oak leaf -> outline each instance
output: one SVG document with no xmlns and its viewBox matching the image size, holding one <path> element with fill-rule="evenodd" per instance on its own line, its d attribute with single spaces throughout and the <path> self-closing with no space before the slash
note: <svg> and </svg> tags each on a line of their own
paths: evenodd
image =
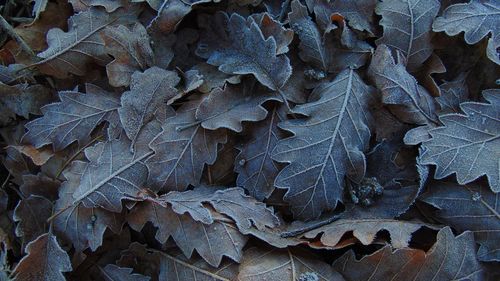
<svg viewBox="0 0 500 281">
<path fill-rule="evenodd" d="M 165 70 L 157 67 L 153 67 L 141 72 L 137 71 L 132 74 L 130 90 L 123 93 L 121 97 L 121 106 L 118 110 L 121 123 L 128 137 L 134 145 L 141 129 L 153 119 L 155 113 L 163 107 L 166 107 L 165 102 L 177 94 L 175 87 L 180 80 L 176 72 Z"/>
<path fill-rule="evenodd" d="M 51 29 L 47 34 L 47 42 L 49 46 L 46 50 L 37 55 L 42 59 L 32 65 L 37 66 L 43 73 L 54 76 L 58 78 L 67 78 L 69 73 L 81 76 L 85 74 L 88 66 L 93 62 L 104 65 L 109 61 L 105 53 L 104 43 L 100 35 L 104 28 L 112 24 L 123 23 L 129 23 L 132 15 L 125 13 L 118 12 L 112 16 L 97 8 L 93 8 L 79 13 L 71 17 L 68 21 L 69 30 L 66 32 L 58 28 Z"/>
<path fill-rule="evenodd" d="M 460 231 L 469 230 L 473 232 L 477 242 L 481 244 L 477 254 L 479 259 L 483 261 L 500 261 L 500 246 L 497 242 L 500 238 L 500 207 L 497 202 L 500 200 L 500 195 L 491 192 L 485 184 L 472 184 L 461 186 L 455 183 L 434 181 L 430 183 L 428 192 L 424 193 L 421 199 L 439 209 L 435 215 L 438 220 L 452 226 Z"/>
<path fill-rule="evenodd" d="M 377 40 L 377 45 L 383 44 L 401 52 L 405 57 L 407 62 L 407 66 L 410 71 L 414 71 L 432 54 L 431 33 L 431 28 L 434 18 L 436 17 L 440 7 L 440 2 L 436 0 L 385 0 L 378 3 L 375 10 L 377 14 L 382 16 L 380 23 L 384 28 L 384 33 L 383 37 Z"/>
<path fill-rule="evenodd" d="M 490 103 L 466 102 L 459 105 L 465 114 L 448 114 L 439 117 L 443 125 L 429 131 L 432 138 L 423 143 L 423 152 L 420 157 L 423 164 L 429 164 L 436 165 L 435 178 L 440 179 L 455 173 L 459 184 L 467 184 L 484 175 L 486 176 L 493 192 L 500 192 L 499 173 L 500 169 L 498 159 L 500 159 L 500 152 L 498 148 L 500 144 L 500 122 L 499 113 L 500 99 L 496 93 L 485 93 L 484 98 Z"/>
<path fill-rule="evenodd" d="M 176 116 L 170 118 L 162 125 L 163 131 L 151 141 L 150 146 L 156 153 L 146 161 L 150 174 L 150 179 L 151 187 L 156 190 L 174 190 L 181 191 L 186 189 L 190 183 L 192 185 L 197 185 L 200 181 L 205 164 L 214 164 L 217 154 L 217 146 L 226 142 L 227 138 L 225 131 L 210 131 L 202 128 L 195 118 L 195 113 L 201 100 L 194 100 L 186 103 L 176 111 Z"/>
<path fill-rule="evenodd" d="M 82 142 L 86 142 L 94 128 L 105 120 L 113 125 L 118 122 L 118 117 L 117 110 L 120 106 L 119 100 L 111 94 L 93 85 L 87 84 L 87 93 L 82 93 L 75 91 L 63 91 L 59 92 L 60 102 L 50 104 L 45 106 L 41 109 L 44 116 L 27 123 L 25 127 L 29 130 L 23 137 L 23 141 L 31 143 L 37 148 L 52 143 L 54 150 L 61 150 L 75 141 Z"/>
<path fill-rule="evenodd" d="M 41 235 L 35 240 L 29 243 L 26 248 L 26 256 L 18 263 L 13 272 L 15 280 L 25 281 L 32 280 L 50 280 L 61 281 L 66 280 L 63 273 L 71 271 L 72 269 L 71 263 L 68 255 L 59 245 L 55 236 L 49 232 L 45 234 Z"/>
<path fill-rule="evenodd" d="M 208 59 L 208 63 L 219 67 L 220 71 L 230 74 L 253 74 L 259 82 L 272 90 L 277 91 L 283 86 L 290 76 L 292 71 L 289 59 L 284 55 L 277 55 L 277 48 L 276 41 L 273 37 L 265 38 L 257 23 L 253 21 L 248 25 L 246 19 L 237 14 L 228 15 L 220 12 L 215 15 L 211 22 L 205 17 L 200 17 L 199 24 L 207 31 L 201 34 L 201 38 L 197 49 L 196 54 L 204 58 Z"/>
<path fill-rule="evenodd" d="M 284 129 L 291 132 L 295 135 L 280 141 L 274 149 L 272 158 L 279 162 L 289 164 L 276 176 L 275 185 L 279 188 L 288 189 L 284 199 L 291 203 L 293 213 L 297 218 L 308 219 L 317 218 L 324 211 L 334 209 L 342 197 L 346 175 L 355 181 L 359 181 L 363 178 L 365 170 L 365 161 L 363 152 L 367 147 L 370 134 L 371 115 L 368 109 L 374 97 L 373 89 L 366 85 L 361 78 L 353 69 L 342 71 L 332 82 L 323 83 L 314 90 L 309 99 L 309 103 L 298 106 L 292 111 L 296 114 L 307 115 L 307 119 L 292 120 L 279 125 Z"/>
<path fill-rule="evenodd" d="M 118 233 L 121 229 L 124 219 L 123 214 L 110 212 L 101 208 L 87 208 L 81 204 L 73 205 L 73 194 L 78 187 L 84 170 L 88 163 L 80 161 L 75 161 L 62 173 L 67 180 L 62 185 L 59 191 L 59 199 L 55 202 L 54 211 L 56 213 L 62 211 L 53 221 L 53 227 L 56 234 L 64 241 L 73 245 L 76 251 L 80 252 L 89 247 L 94 252 L 103 242 L 103 236 L 106 229 L 111 229 L 114 233 Z"/>
<path fill-rule="evenodd" d="M 106 52 L 114 57 L 114 60 L 106 65 L 106 69 L 110 85 L 115 87 L 128 86 L 131 82 L 131 77 L 135 71 L 145 70 L 154 64 L 154 56 L 153 51 L 150 45 L 150 39 L 146 30 L 142 25 L 137 23 L 130 29 L 123 25 L 106 27 L 101 34 L 104 41 Z"/>
</svg>

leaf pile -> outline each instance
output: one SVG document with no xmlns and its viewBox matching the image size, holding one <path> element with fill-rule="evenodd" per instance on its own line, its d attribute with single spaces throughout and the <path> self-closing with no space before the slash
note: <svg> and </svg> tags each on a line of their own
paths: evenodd
<svg viewBox="0 0 500 281">
<path fill-rule="evenodd" d="M 357 0 L 224 0 L 220 1 L 200 0 L 98 0 L 10 0 L 0 7 L 0 223 L 0 280 L 282 280 L 301 281 L 338 280 L 500 280 L 500 2 L 492 0 Z"/>
</svg>

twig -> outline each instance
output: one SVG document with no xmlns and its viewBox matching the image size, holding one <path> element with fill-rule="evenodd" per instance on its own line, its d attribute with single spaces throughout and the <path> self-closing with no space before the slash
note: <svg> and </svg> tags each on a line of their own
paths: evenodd
<svg viewBox="0 0 500 281">
<path fill-rule="evenodd" d="M 341 217 L 341 214 L 337 214 L 330 217 L 324 220 L 313 223 L 310 224 L 303 227 L 300 227 L 294 230 L 289 231 L 281 233 L 280 236 L 283 238 L 295 237 L 309 231 L 320 227 L 331 223 L 337 220 Z"/>
<path fill-rule="evenodd" d="M 28 54 L 32 57 L 35 57 L 35 53 L 33 51 L 22 38 L 18 35 L 10 24 L 6 21 L 2 15 L 0 15 L 0 28 L 6 31 L 8 35 L 12 38 L 18 43 L 22 50 Z"/>
<path fill-rule="evenodd" d="M 10 172 L 9 172 L 5 180 L 1 186 L 1 189 L 5 189 L 4 188 L 8 182 L 11 176 Z"/>
<path fill-rule="evenodd" d="M 33 18 L 25 17 L 9 17 L 8 19 L 14 22 L 23 23 L 30 23 L 34 21 L 34 19 Z"/>
</svg>

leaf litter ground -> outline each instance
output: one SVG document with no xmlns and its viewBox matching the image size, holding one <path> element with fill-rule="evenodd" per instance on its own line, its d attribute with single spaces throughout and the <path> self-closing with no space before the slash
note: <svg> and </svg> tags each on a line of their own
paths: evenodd
<svg viewBox="0 0 500 281">
<path fill-rule="evenodd" d="M 493 0 L 291 0 L 189 0 L 68 0 L 9 0 L 0 5 L 0 182 L 0 280 L 357 280 L 500 280 L 500 89 L 500 4 Z"/>
</svg>

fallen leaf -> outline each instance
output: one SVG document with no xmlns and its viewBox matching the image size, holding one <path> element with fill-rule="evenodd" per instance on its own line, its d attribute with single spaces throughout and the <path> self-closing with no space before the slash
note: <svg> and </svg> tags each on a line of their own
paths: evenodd
<svg viewBox="0 0 500 281">
<path fill-rule="evenodd" d="M 463 32 L 465 41 L 469 44 L 475 44 L 491 32 L 494 38 L 498 31 L 497 24 L 500 19 L 498 12 L 500 9 L 500 5 L 498 2 L 489 0 L 483 1 L 472 0 L 468 3 L 460 3 L 449 6 L 443 13 L 443 15 L 437 18 L 432 25 L 433 31 L 438 32 L 444 31 L 447 35 L 453 36 Z"/>
<path fill-rule="evenodd" d="M 82 93 L 75 91 L 63 91 L 59 92 L 59 97 L 62 102 L 53 103 L 45 106 L 41 109 L 44 116 L 27 123 L 25 127 L 29 130 L 23 137 L 23 141 L 33 144 L 35 148 L 39 148 L 47 144 L 52 144 L 55 151 L 62 150 L 73 142 L 78 141 L 79 143 L 88 141 L 90 135 L 96 126 L 105 120 L 112 124 L 116 124 L 118 120 L 117 110 L 120 106 L 119 100 L 109 93 L 93 85 L 87 84 L 87 93 Z"/>
<path fill-rule="evenodd" d="M 109 228 L 116 234 L 121 230 L 124 219 L 123 214 L 110 212 L 100 208 L 87 208 L 81 204 L 73 205 L 73 194 L 78 187 L 84 170 L 88 163 L 80 161 L 75 161 L 62 173 L 67 180 L 62 185 L 59 191 L 59 199 L 55 202 L 54 213 L 62 212 L 53 220 L 53 227 L 56 234 L 67 243 L 71 243 L 74 247 L 76 251 L 81 252 L 89 247 L 93 252 L 102 245 L 105 230 Z"/>
<path fill-rule="evenodd" d="M 500 133 L 500 120 L 498 116 L 500 101 L 497 95 L 485 92 L 484 97 L 489 103 L 466 102 L 459 105 L 464 114 L 451 114 L 440 116 L 440 120 L 444 125 L 428 131 L 432 138 L 423 143 L 423 152 L 420 156 L 423 164 L 429 164 L 436 165 L 435 178 L 440 179 L 455 173 L 459 184 L 467 184 L 484 175 L 488 178 L 491 190 L 495 192 L 500 191 L 499 168 L 500 151 L 497 149 L 500 144 L 498 137 Z"/>
<path fill-rule="evenodd" d="M 141 24 L 136 24 L 130 29 L 123 25 L 106 27 L 101 34 L 105 45 L 105 51 L 114 57 L 113 61 L 106 65 L 106 69 L 110 85 L 116 87 L 125 86 L 129 86 L 131 82 L 131 77 L 135 71 L 146 70 L 148 67 L 153 65 L 153 59 L 154 55 L 150 45 L 150 39 L 146 30 Z"/>
<path fill-rule="evenodd" d="M 314 259 L 310 254 L 304 251 L 285 249 L 271 249 L 251 248 L 246 250 L 243 260 L 240 265 L 238 279 L 242 281 L 265 280 L 308 280 L 341 281 L 345 279 L 337 272 L 332 269 L 330 265 L 319 260 Z"/>
<path fill-rule="evenodd" d="M 155 122 L 150 122 L 138 137 L 135 146 L 134 152 L 130 152 L 131 143 L 124 137 L 103 142 L 98 143 L 91 147 L 85 148 L 85 155 L 89 162 L 83 170 L 79 186 L 73 193 L 73 205 L 83 203 L 85 207 L 90 208 L 100 207 L 118 213 L 122 211 L 122 206 L 121 201 L 124 199 L 135 200 L 139 200 L 141 194 L 148 175 L 148 169 L 144 163 L 147 158 L 153 154 L 148 145 L 149 141 L 159 132 L 160 125 Z"/>
<path fill-rule="evenodd" d="M 276 176 L 275 185 L 279 188 L 288 189 L 284 200 L 290 202 L 295 217 L 303 219 L 311 219 L 316 218 L 325 211 L 334 209 L 342 197 L 346 175 L 358 182 L 364 177 L 365 163 L 363 152 L 366 148 L 370 135 L 369 126 L 371 122 L 371 116 L 367 110 L 374 95 L 372 88 L 366 85 L 356 72 L 352 69 L 341 72 L 333 81 L 322 84 L 315 89 L 309 98 L 310 102 L 296 107 L 293 112 L 297 114 L 307 115 L 307 119 L 292 120 L 279 125 L 284 129 L 293 133 L 293 137 L 279 141 L 273 151 L 273 159 L 282 163 L 290 163 Z M 354 136 L 347 144 L 347 137 L 353 135 Z"/>
<path fill-rule="evenodd" d="M 435 17 L 437 16 L 440 6 L 440 2 L 436 0 L 384 0 L 376 5 L 375 12 L 383 17 L 380 23 L 384 29 L 384 35 L 376 41 L 377 45 L 383 44 L 391 48 L 395 51 L 398 50 L 405 56 L 408 69 L 412 72 L 417 68 L 432 54 L 431 33 L 431 27 Z"/>
<path fill-rule="evenodd" d="M 251 82 L 247 83 L 244 82 L 238 86 L 226 85 L 224 89 L 216 88 L 201 102 L 196 111 L 196 118 L 204 129 L 214 130 L 222 128 L 226 128 L 238 132 L 242 132 L 242 121 L 260 121 L 266 118 L 268 111 L 261 105 L 270 100 L 281 100 L 277 97 L 272 95 L 266 90 Z"/>
<path fill-rule="evenodd" d="M 386 246 L 372 254 L 366 256 L 358 260 L 352 251 L 348 252 L 338 259 L 332 266 L 348 280 L 357 280 L 371 278 L 371 280 L 445 280 L 463 279 L 476 280 L 483 280 L 483 270 L 481 265 L 473 254 L 475 250 L 475 246 L 473 236 L 471 232 L 466 232 L 459 236 L 455 237 L 449 227 L 445 227 L 439 232 L 436 243 L 427 253 L 418 249 L 405 248 L 392 251 L 390 246 Z"/>
<path fill-rule="evenodd" d="M 372 80 L 374 80 L 377 87 L 382 93 L 382 103 L 392 105 L 391 109 L 394 114 L 404 122 L 417 124 L 436 123 L 437 119 L 435 111 L 435 102 L 428 92 L 422 86 L 418 84 L 416 80 L 406 69 L 404 65 L 401 61 L 399 54 L 397 63 L 392 56 L 390 49 L 385 45 L 379 45 L 376 50 L 368 72 Z"/>
<path fill-rule="evenodd" d="M 195 113 L 200 102 L 199 100 L 186 103 L 177 110 L 177 115 L 166 120 L 166 122 L 162 125 L 163 131 L 151 141 L 150 146 L 154 150 L 155 154 L 146 161 L 150 174 L 150 178 L 151 186 L 156 190 L 174 190 L 181 191 L 186 189 L 189 184 L 193 185 L 197 185 L 200 181 L 205 164 L 212 164 L 216 161 L 218 143 L 222 144 L 227 141 L 226 131 L 210 131 L 203 128 L 196 122 Z"/>
<path fill-rule="evenodd" d="M 485 184 L 472 184 L 463 186 L 450 182 L 442 182 L 434 181 L 430 183 L 428 192 L 424 193 L 421 199 L 439 209 L 435 215 L 437 219 L 461 231 L 469 230 L 473 232 L 476 240 L 481 246 L 478 251 L 478 258 L 482 261 L 500 261 L 500 249 L 497 242 L 500 238 L 500 218 L 499 214 L 500 208 L 497 203 L 500 198 L 498 194 L 491 192 Z"/>
<path fill-rule="evenodd" d="M 77 14 L 71 17 L 68 21 L 69 30 L 66 32 L 58 28 L 54 28 L 48 31 L 47 36 L 47 42 L 49 46 L 46 50 L 38 54 L 41 60 L 33 64 L 44 73 L 48 75 L 52 75 L 58 78 L 66 78 L 69 73 L 80 75 L 85 75 L 88 65 L 95 62 L 104 66 L 109 60 L 105 55 L 104 43 L 100 35 L 104 28 L 113 23 L 129 23 L 128 14 L 118 14 L 111 16 L 99 9 L 95 8 L 90 9 Z"/>
<path fill-rule="evenodd" d="M 253 22 L 248 26 L 244 17 L 237 14 L 228 15 L 224 13 L 217 13 L 214 22 L 207 22 L 206 18 L 202 17 L 199 19 L 200 23 L 207 32 L 201 33 L 201 39 L 195 54 L 208 59 L 208 63 L 219 67 L 220 71 L 230 74 L 253 74 L 259 82 L 272 90 L 277 91 L 283 86 L 290 76 L 292 71 L 289 59 L 284 55 L 277 55 L 276 40 L 272 37 L 265 39 L 264 36 L 257 23 Z M 221 29 L 226 31 L 221 33 Z"/>
<path fill-rule="evenodd" d="M 118 111 L 121 123 L 128 137 L 133 142 L 130 144 L 134 145 L 141 129 L 150 121 L 154 118 L 154 114 L 162 107 L 166 107 L 165 103 L 170 98 L 177 94 L 175 87 L 180 80 L 176 72 L 166 70 L 156 67 L 152 67 L 143 72 L 135 72 L 132 76 L 130 90 L 123 93 L 121 97 L 121 106 Z"/>
<path fill-rule="evenodd" d="M 285 114 L 282 107 L 275 105 L 272 109 L 265 121 L 252 125 L 251 130 L 251 139 L 238 148 L 240 152 L 235 159 L 234 171 L 238 173 L 237 185 L 246 189 L 250 195 L 254 197 L 258 200 L 262 200 L 269 197 L 275 189 L 274 182 L 280 170 L 281 165 L 272 160 L 271 154 L 279 140 L 284 139 L 284 133 L 278 127 L 278 123 L 282 122 L 286 120 Z"/>
<path fill-rule="evenodd" d="M 35 240 L 29 243 L 26 248 L 27 255 L 18 263 L 13 272 L 15 280 L 66 280 L 63 273 L 71 271 L 72 268 L 68 254 L 60 247 L 55 236 L 49 232 L 40 236 Z"/>
</svg>

